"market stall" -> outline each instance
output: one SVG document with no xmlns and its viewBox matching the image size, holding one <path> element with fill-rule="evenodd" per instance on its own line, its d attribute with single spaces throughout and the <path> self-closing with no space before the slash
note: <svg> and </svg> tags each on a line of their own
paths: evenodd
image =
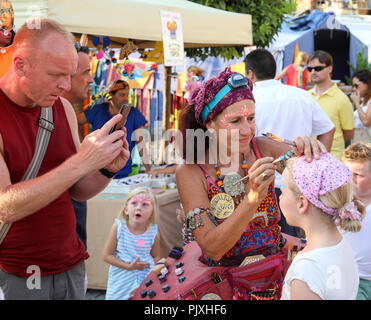
<svg viewBox="0 0 371 320">
<path fill-rule="evenodd" d="M 14 5 L 16 28 L 28 21 L 37 24 L 37 17 L 49 17 L 59 22 L 78 37 L 82 34 L 89 34 L 89 46 L 94 47 L 92 43 L 92 36 L 106 36 L 110 38 L 110 48 L 119 48 L 130 39 L 140 49 L 149 48 L 154 49 L 162 40 L 162 35 L 160 11 L 165 10 L 181 14 L 184 45 L 184 48 L 237 45 L 252 45 L 252 26 L 251 15 L 229 12 L 205 6 L 185 0 L 108 0 L 104 1 L 94 0 L 34 0 L 31 5 L 29 0 L 16 0 Z M 161 94 L 154 94 L 149 98 L 152 109 L 159 106 L 159 111 L 153 109 L 150 121 L 159 120 L 164 122 L 164 127 L 168 128 L 171 107 L 170 90 L 171 68 L 160 65 L 157 71 L 156 82 L 154 86 Z"/>
<path fill-rule="evenodd" d="M 240 14 L 212 8 L 184 0 L 107 0 L 103 1 L 97 0 L 33 0 L 31 4 L 29 0 L 18 0 L 13 2 L 16 19 L 16 26 L 20 26 L 29 19 L 44 16 L 57 20 L 69 30 L 74 33 L 109 36 L 113 42 L 120 44 L 125 43 L 128 38 L 135 40 L 135 44 L 142 48 L 154 47 L 155 41 L 162 41 L 160 10 L 172 11 L 180 13 L 182 18 L 184 47 L 199 47 L 227 45 L 247 45 L 252 44 L 252 33 L 251 16 L 246 14 Z"/>
<path fill-rule="evenodd" d="M 305 51 L 308 55 L 312 54 L 315 50 L 323 50 L 329 52 L 332 56 L 334 60 L 334 70 L 332 75 L 333 79 L 345 81 L 344 75 L 352 76 L 352 70 L 349 64 L 356 68 L 357 62 L 357 55 L 363 52 L 363 56 L 371 62 L 371 43 L 369 35 L 369 31 L 371 26 L 371 19 L 367 16 L 360 16 L 354 15 L 348 16 L 340 15 L 336 15 L 332 12 L 325 12 L 314 10 L 300 17 L 287 17 L 282 24 L 281 29 L 268 48 L 275 56 L 277 64 L 277 75 L 290 64 L 293 63 L 296 50 Z"/>
</svg>

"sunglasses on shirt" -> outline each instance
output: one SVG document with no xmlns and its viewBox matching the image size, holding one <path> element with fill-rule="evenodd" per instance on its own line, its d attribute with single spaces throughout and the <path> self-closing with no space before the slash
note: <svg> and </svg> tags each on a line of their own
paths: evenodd
<svg viewBox="0 0 371 320">
<path fill-rule="evenodd" d="M 308 66 L 307 68 L 309 72 L 313 72 L 311 71 L 314 70 L 317 72 L 321 71 L 329 66 L 320 66 L 310 67 Z"/>
</svg>

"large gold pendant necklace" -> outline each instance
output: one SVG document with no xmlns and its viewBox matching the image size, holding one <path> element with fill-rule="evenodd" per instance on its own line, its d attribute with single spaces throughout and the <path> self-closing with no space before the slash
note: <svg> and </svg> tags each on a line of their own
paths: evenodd
<svg viewBox="0 0 371 320">
<path fill-rule="evenodd" d="M 242 178 L 240 174 L 235 172 L 226 174 L 225 176 L 221 175 L 221 172 L 217 164 L 215 164 L 216 173 L 217 177 L 217 182 L 216 180 L 217 185 L 221 191 L 231 196 L 234 201 L 236 206 L 243 200 L 245 193 L 245 185 L 246 181 L 238 181 Z M 246 160 L 243 160 L 241 166 L 244 171 L 246 177 L 248 170 L 248 165 Z"/>
</svg>

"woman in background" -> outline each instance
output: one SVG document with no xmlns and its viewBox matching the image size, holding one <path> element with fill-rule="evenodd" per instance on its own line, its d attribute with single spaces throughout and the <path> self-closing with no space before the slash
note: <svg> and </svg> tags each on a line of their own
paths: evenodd
<svg viewBox="0 0 371 320">
<path fill-rule="evenodd" d="M 300 51 L 297 55 L 295 59 L 294 63 L 289 65 L 285 68 L 282 71 L 279 75 L 275 77 L 275 80 L 279 80 L 287 76 L 285 84 L 295 86 L 306 90 L 306 84 L 311 82 L 309 72 L 308 74 L 307 66 L 308 56 L 306 52 Z"/>
<path fill-rule="evenodd" d="M 360 70 L 355 73 L 352 78 L 353 91 L 351 95 L 351 99 L 355 108 L 356 109 L 354 113 L 355 119 L 355 129 L 354 138 L 352 139 L 352 143 L 359 142 L 371 142 L 371 70 Z"/>
</svg>

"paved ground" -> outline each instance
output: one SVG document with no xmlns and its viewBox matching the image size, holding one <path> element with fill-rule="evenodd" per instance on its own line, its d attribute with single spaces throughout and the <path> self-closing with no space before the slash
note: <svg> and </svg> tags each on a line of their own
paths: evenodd
<svg viewBox="0 0 371 320">
<path fill-rule="evenodd" d="M 104 290 L 94 290 L 88 289 L 85 298 L 85 300 L 105 300 L 105 295 L 106 291 Z"/>
</svg>

